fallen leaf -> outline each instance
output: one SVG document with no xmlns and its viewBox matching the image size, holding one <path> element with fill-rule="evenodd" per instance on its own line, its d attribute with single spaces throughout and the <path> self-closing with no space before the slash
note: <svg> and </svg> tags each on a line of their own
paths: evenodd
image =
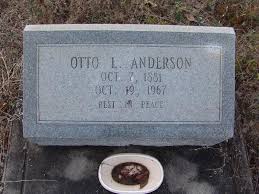
<svg viewBox="0 0 259 194">
<path fill-rule="evenodd" d="M 152 7 L 157 7 L 157 4 L 151 1 L 147 0 L 145 0 L 144 3 L 144 4 L 149 6 Z"/>
<path fill-rule="evenodd" d="M 6 104 L 4 101 L 0 101 L 0 110 L 2 110 L 6 105 Z"/>
<path fill-rule="evenodd" d="M 197 22 L 197 21 L 192 14 L 185 14 L 185 18 L 186 17 L 188 21 L 193 22 Z"/>
</svg>

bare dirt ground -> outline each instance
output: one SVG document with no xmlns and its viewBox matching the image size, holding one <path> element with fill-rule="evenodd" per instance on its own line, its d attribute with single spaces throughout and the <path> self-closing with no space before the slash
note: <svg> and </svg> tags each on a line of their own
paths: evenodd
<svg viewBox="0 0 259 194">
<path fill-rule="evenodd" d="M 214 0 L 115 0 L 59 0 L 55 1 L 51 0 L 0 0 L 0 111 L 0 177 L 2 174 L 6 152 L 8 148 L 8 133 L 11 121 L 22 118 L 22 32 L 25 24 L 63 23 L 118 23 L 151 24 L 205 25 L 212 26 L 231 26 L 235 28 L 237 36 L 236 81 L 236 129 L 245 139 L 247 154 L 254 179 L 254 188 L 259 193 L 259 80 L 259 0 L 230 0 L 226 1 Z"/>
</svg>

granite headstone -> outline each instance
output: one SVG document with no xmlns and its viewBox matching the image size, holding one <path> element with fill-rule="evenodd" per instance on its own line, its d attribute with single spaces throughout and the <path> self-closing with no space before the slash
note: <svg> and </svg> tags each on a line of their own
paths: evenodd
<svg viewBox="0 0 259 194">
<path fill-rule="evenodd" d="M 183 145 L 210 145 L 218 143 L 233 136 L 234 120 L 235 62 L 235 34 L 233 28 L 221 27 L 207 27 L 156 25 L 126 25 L 86 24 L 76 25 L 27 25 L 24 31 L 24 70 L 23 74 L 24 100 L 23 130 L 24 136 L 33 142 L 42 145 L 145 145 L 160 146 Z"/>
</svg>

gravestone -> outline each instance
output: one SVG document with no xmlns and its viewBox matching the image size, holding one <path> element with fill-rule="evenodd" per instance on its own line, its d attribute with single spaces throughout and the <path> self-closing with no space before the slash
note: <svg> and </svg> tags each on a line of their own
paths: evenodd
<svg viewBox="0 0 259 194">
<path fill-rule="evenodd" d="M 234 121 L 235 61 L 235 34 L 233 28 L 221 27 L 208 27 L 145 25 L 83 25 L 27 25 L 24 31 L 24 72 L 23 76 L 24 96 L 23 135 L 31 141 L 41 145 L 103 145 L 116 146 L 133 144 L 138 145 L 167 146 L 176 145 L 212 145 L 225 140 L 233 136 Z"/>
</svg>

